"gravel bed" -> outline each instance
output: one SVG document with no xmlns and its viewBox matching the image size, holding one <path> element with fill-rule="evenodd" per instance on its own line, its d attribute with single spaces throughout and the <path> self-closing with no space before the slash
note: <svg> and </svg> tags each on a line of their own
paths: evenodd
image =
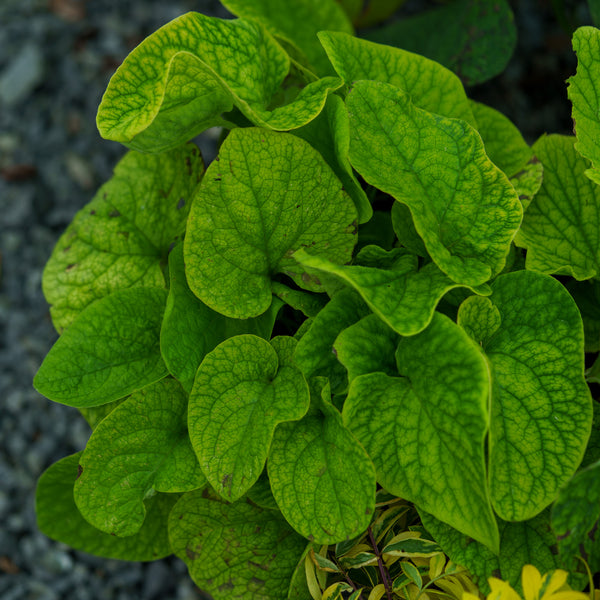
<svg viewBox="0 0 600 600">
<path fill-rule="evenodd" d="M 226 15 L 218 2 L 203 0 L 0 0 L 0 249 L 2 268 L 0 279 L 0 599 L 5 600 L 151 600 L 155 599 L 194 600 L 205 598 L 192 583 L 182 562 L 171 558 L 143 565 L 96 558 L 50 540 L 37 531 L 34 510 L 34 491 L 38 476 L 53 462 L 84 447 L 90 431 L 76 410 L 47 401 L 33 390 L 31 380 L 56 337 L 41 290 L 41 273 L 54 245 L 76 211 L 92 199 L 95 189 L 111 176 L 112 168 L 124 151 L 123 146 L 100 139 L 95 126 L 96 109 L 112 73 L 128 52 L 153 30 L 189 9 L 220 16 Z M 500 109 L 517 123 L 531 142 L 544 131 L 570 133 L 571 123 L 564 81 L 576 68 L 568 37 L 553 22 L 548 2 L 524 0 L 514 3 L 520 38 L 519 50 L 504 74 L 491 83 L 472 89 L 471 95 Z M 211 139 L 200 138 L 201 147 L 210 151 Z M 580 20 L 585 23 L 585 2 L 580 2 Z"/>
<path fill-rule="evenodd" d="M 146 564 L 101 559 L 74 551 L 45 537 L 37 530 L 34 509 L 34 491 L 38 476 L 53 462 L 84 447 L 91 431 L 75 409 L 52 403 L 35 392 L 30 382 L 56 337 L 41 290 L 41 273 L 54 245 L 77 211 L 90 201 L 98 187 L 111 176 L 113 167 L 125 150 L 121 145 L 101 139 L 95 127 L 95 113 L 109 78 L 123 59 L 145 36 L 177 16 L 191 10 L 226 16 L 219 3 L 208 0 L 140 0 L 123 2 L 112 0 L 0 0 L 0 250 L 2 261 L 0 288 L 0 596 L 4 600 L 151 600 L 155 599 L 196 600 L 204 597 L 194 587 L 182 562 L 173 558 Z M 212 140 L 199 140 L 209 149 Z"/>
</svg>

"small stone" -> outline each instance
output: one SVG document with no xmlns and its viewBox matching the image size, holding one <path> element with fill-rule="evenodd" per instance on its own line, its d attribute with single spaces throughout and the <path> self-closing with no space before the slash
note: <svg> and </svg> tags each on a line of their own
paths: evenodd
<svg viewBox="0 0 600 600">
<path fill-rule="evenodd" d="M 18 55 L 14 58 L 0 74 L 0 101 L 10 107 L 24 100 L 42 80 L 44 72 L 43 57 L 40 49 L 36 44 L 30 43 L 22 48 Z"/>
</svg>

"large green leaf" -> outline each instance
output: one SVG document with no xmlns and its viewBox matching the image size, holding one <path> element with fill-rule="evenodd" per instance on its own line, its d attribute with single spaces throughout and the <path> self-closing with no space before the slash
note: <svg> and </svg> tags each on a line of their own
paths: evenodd
<svg viewBox="0 0 600 600">
<path fill-rule="evenodd" d="M 458 326 L 445 316 L 435 313 L 429 327 L 416 336 L 402 339 L 396 352 L 398 368 L 403 377 L 391 377 L 383 373 L 374 373 L 358 376 L 352 382 L 343 410 L 344 422 L 364 446 L 375 464 L 379 483 L 388 491 L 408 500 L 496 551 L 498 547 L 498 532 L 488 495 L 485 468 L 484 443 L 489 421 L 488 407 L 489 375 L 486 363 L 478 348 Z"/>
<path fill-rule="evenodd" d="M 592 400 L 584 378 L 583 326 L 576 304 L 561 284 L 553 278 L 530 271 L 519 271 L 501 275 L 493 284 L 490 299 L 471 296 L 460 306 L 458 323 L 476 333 L 475 339 L 481 346 L 489 362 L 492 375 L 492 406 L 489 442 L 489 481 L 493 505 L 499 516 L 510 521 L 523 520 L 533 517 L 553 501 L 561 487 L 571 478 L 582 458 L 590 432 L 592 419 Z"/>
<path fill-rule="evenodd" d="M 456 75 L 441 65 L 423 56 L 408 51 L 363 40 L 344 33 L 330 32 L 320 32 L 319 38 L 338 74 L 349 85 L 359 80 L 371 80 L 391 84 L 409 95 L 416 106 L 428 111 L 449 117 L 462 119 L 475 126 L 476 122 L 462 84 Z"/>
<path fill-rule="evenodd" d="M 584 556 L 593 574 L 600 571 L 600 538 L 598 534 L 598 526 L 600 519 L 600 460 L 579 472 L 560 493 L 557 500 L 552 509 L 552 526 L 557 537 L 560 551 L 563 558 L 567 560 L 572 560 L 579 556 Z"/>
<path fill-rule="evenodd" d="M 425 11 L 415 16 L 397 20 L 386 26 L 377 29 L 367 35 L 368 39 L 377 42 L 400 46 L 404 49 L 423 55 L 442 64 L 456 73 L 466 85 L 474 85 L 485 81 L 502 72 L 506 66 L 516 46 L 517 34 L 511 9 L 507 0 L 497 0 L 492 4 L 487 0 L 457 0 L 439 8 Z"/>
<path fill-rule="evenodd" d="M 107 416 L 95 429 L 79 461 L 80 473 L 74 488 L 74 498 L 80 512 L 89 523 L 104 532 L 122 537 L 134 534 L 142 527 L 146 514 L 144 499 L 155 492 L 184 492 L 202 487 L 206 482 L 192 448 L 187 430 L 187 396 L 178 382 L 172 379 L 165 379 L 135 393 Z"/>
<path fill-rule="evenodd" d="M 374 468 L 369 456 L 342 422 L 341 415 L 329 404 L 328 415 L 308 416 L 296 423 L 286 423 L 279 426 L 275 432 L 267 466 L 273 494 L 281 511 L 289 523 L 306 538 L 320 544 L 330 544 L 350 539 L 362 533 L 368 526 L 374 510 L 376 485 Z"/>
<path fill-rule="evenodd" d="M 334 347 L 334 343 L 339 333 L 344 329 L 355 323 L 368 314 L 369 310 L 358 294 L 350 290 L 340 290 L 313 320 L 309 328 L 300 340 L 296 349 L 294 358 L 297 365 L 308 379 L 315 376 L 328 377 L 334 394 L 342 392 L 347 388 L 347 375 L 345 369 L 336 358 Z"/>
<path fill-rule="evenodd" d="M 376 82 L 359 81 L 354 86 L 347 99 L 351 130 L 350 162 L 367 181 L 409 207 L 417 230 L 432 258 L 444 273 L 456 282 L 468 286 L 480 285 L 502 270 L 513 238 L 521 222 L 522 210 L 517 194 L 505 175 L 488 159 L 479 134 L 463 121 L 442 117 L 417 108 L 407 94 L 389 85 Z"/>
<path fill-rule="evenodd" d="M 600 349 L 600 281 L 595 279 L 584 281 L 577 281 L 572 279 L 565 282 L 565 286 L 577 304 L 582 317 L 584 327 L 585 351 L 589 353 L 598 352 Z"/>
<path fill-rule="evenodd" d="M 577 141 L 575 147 L 582 156 L 591 161 L 593 167 L 585 171 L 586 175 L 596 183 L 600 183 L 600 145 L 599 141 L 600 129 L 600 30 L 594 27 L 586 26 L 576 30 L 573 36 L 573 48 L 577 54 L 578 63 L 576 75 L 568 80 L 568 96 L 572 103 L 572 115 Z"/>
<path fill-rule="evenodd" d="M 284 4 L 277 0 L 223 0 L 222 4 L 236 16 L 256 19 L 272 33 L 280 36 L 287 41 L 292 43 L 304 53 L 312 67 L 319 73 L 326 74 L 332 74 L 333 70 L 330 63 L 317 38 L 317 33 L 323 30 L 342 31 L 353 35 L 353 28 L 348 18 L 339 4 L 334 0 L 287 0 Z"/>
<path fill-rule="evenodd" d="M 113 178 L 102 186 L 92 201 L 78 213 L 58 242 L 45 268 L 42 283 L 45 296 L 51 307 L 51 314 L 55 327 L 60 331 L 67 327 L 80 312 L 93 301 L 119 289 L 138 286 L 155 287 L 165 286 L 162 271 L 171 245 L 183 232 L 194 192 L 203 174 L 202 158 L 196 146 L 189 144 L 174 151 L 156 156 L 130 152 L 115 167 Z"/>
<path fill-rule="evenodd" d="M 579 280 L 588 279 L 600 273 L 600 189 L 595 183 L 584 176 L 589 163 L 574 150 L 574 137 L 552 135 L 541 137 L 532 148 L 544 167 L 544 175 L 542 187 L 526 211 L 522 226 L 516 239 L 517 243 L 527 248 L 526 268 L 547 274 L 569 274 Z"/>
<path fill-rule="evenodd" d="M 368 222 L 374 214 L 370 202 L 352 170 L 348 157 L 350 141 L 348 115 L 343 100 L 337 95 L 329 95 L 324 109 L 319 116 L 303 127 L 295 130 L 294 134 L 309 142 L 322 156 L 340 180 L 354 203 L 358 214 L 358 222 L 362 224 Z"/>
<path fill-rule="evenodd" d="M 286 597 L 291 577 L 306 546 L 306 540 L 292 531 L 278 511 L 264 510 L 244 501 L 228 504 L 197 491 L 184 495 L 174 507 L 169 518 L 169 536 L 174 553 L 187 564 L 191 577 L 200 588 L 209 592 L 214 600 L 281 600 Z"/>
<path fill-rule="evenodd" d="M 224 20 L 191 12 L 172 21 L 145 39 L 125 60 L 113 76 L 100 104 L 97 120 L 99 131 L 103 137 L 121 142 L 135 149 L 154 152 L 176 147 L 209 127 L 225 123 L 219 115 L 236 107 L 255 124 L 279 130 L 287 130 L 302 126 L 320 113 L 328 93 L 340 87 L 342 83 L 339 79 L 331 77 L 312 82 L 303 88 L 292 103 L 269 110 L 272 96 L 279 89 L 290 69 L 290 59 L 284 50 L 258 22 L 244 19 Z"/>
<path fill-rule="evenodd" d="M 307 274 L 291 256 L 294 251 L 304 246 L 334 262 L 344 263 L 350 259 L 356 239 L 356 212 L 352 201 L 342 189 L 342 185 L 325 161 L 308 143 L 293 135 L 254 128 L 232 130 L 221 148 L 218 161 L 214 161 L 208 170 L 191 209 L 184 247 L 187 277 L 190 288 L 204 303 L 224 315 L 235 318 L 249 318 L 263 313 L 271 303 L 271 277 L 277 273 L 288 275 L 301 287 L 314 291 L 323 291 L 319 281 Z"/>
<path fill-rule="evenodd" d="M 94 302 L 81 312 L 72 324 L 56 342 L 44 360 L 34 379 L 34 387 L 42 394 L 54 401 L 77 407 L 97 406 L 122 398 L 132 392 L 161 379 L 168 373 L 160 352 L 160 328 L 167 296 L 166 290 L 155 288 L 131 288 L 115 292 Z"/>
<path fill-rule="evenodd" d="M 48 537 L 82 551 L 102 557 L 133 561 L 150 561 L 170 555 L 172 552 L 167 533 L 167 519 L 172 507 L 179 498 L 179 494 L 158 494 L 147 500 L 146 506 L 147 512 L 145 521 L 140 530 L 134 535 L 123 538 L 114 536 L 98 530 L 88 523 L 79 512 L 73 498 L 73 487 L 78 474 L 78 465 L 81 452 L 64 458 L 49 467 L 40 477 L 36 492 L 36 511 L 38 527 Z"/>
<path fill-rule="evenodd" d="M 254 335 L 238 335 L 223 342 L 207 355 L 198 369 L 189 402 L 188 422 L 191 441 L 208 481 L 219 494 L 230 501 L 237 500 L 257 481 L 264 467 L 274 430 L 278 423 L 301 418 L 308 410 L 310 399 L 308 386 L 301 372 L 287 361 L 281 359 L 272 344 Z"/>
<path fill-rule="evenodd" d="M 462 286 L 445 275 L 433 262 L 416 271 L 416 257 L 412 255 L 400 255 L 397 268 L 384 269 L 355 265 L 336 265 L 318 256 L 312 256 L 302 249 L 293 255 L 303 266 L 335 275 L 358 291 L 371 310 L 390 327 L 401 335 L 414 335 L 426 328 L 432 317 L 437 304 L 444 294 L 450 290 Z M 489 288 L 485 285 L 469 288 L 479 293 L 489 293 Z M 414 268 L 408 267 L 406 258 L 414 259 Z"/>
<path fill-rule="evenodd" d="M 486 153 L 493 163 L 505 173 L 518 194 L 522 204 L 525 210 L 539 190 L 543 180 L 543 167 L 531 148 L 526 142 L 518 129 L 505 115 L 490 107 L 477 102 L 471 102 L 471 106 L 477 122 L 477 129 L 484 142 Z"/>
<path fill-rule="evenodd" d="M 205 355 L 221 342 L 232 336 L 247 333 L 255 334 L 266 339 L 270 338 L 278 311 L 282 304 L 281 300 L 274 298 L 268 310 L 257 318 L 245 319 L 231 319 L 214 311 L 200 301 L 190 290 L 187 283 L 183 258 L 183 247 L 180 243 L 169 254 L 169 266 L 170 288 L 160 334 L 161 353 L 171 374 L 179 380 L 187 391 L 191 390 L 197 369 Z"/>
</svg>

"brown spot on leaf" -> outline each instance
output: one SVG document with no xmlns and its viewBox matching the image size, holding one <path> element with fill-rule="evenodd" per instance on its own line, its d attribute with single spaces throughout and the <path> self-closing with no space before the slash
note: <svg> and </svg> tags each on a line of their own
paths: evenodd
<svg viewBox="0 0 600 600">
<path fill-rule="evenodd" d="M 95 216 L 96 212 L 95 210 L 91 210 L 89 214 L 93 216 L 94 214 Z"/>
<path fill-rule="evenodd" d="M 116 208 L 115 210 L 111 211 L 108 216 L 112 218 L 118 217 L 122 215 L 121 214 Z"/>
<path fill-rule="evenodd" d="M 222 482 L 222 486 L 223 490 L 229 489 L 227 490 L 231 491 L 232 485 L 232 474 L 227 474 L 223 477 Z"/>
<path fill-rule="evenodd" d="M 77 263 L 72 263 L 67 266 L 65 270 L 66 272 L 70 272 L 72 270 L 77 267 Z"/>
<path fill-rule="evenodd" d="M 195 560 L 197 558 L 198 554 L 188 547 L 186 547 L 186 553 L 187 557 L 191 560 Z"/>
<path fill-rule="evenodd" d="M 78 465 L 78 470 L 76 479 L 80 479 L 79 478 L 83 472 L 83 468 L 79 463 Z"/>
<path fill-rule="evenodd" d="M 219 591 L 225 591 L 230 590 L 234 588 L 234 585 L 232 579 L 229 579 L 229 580 L 218 587 Z"/>
</svg>

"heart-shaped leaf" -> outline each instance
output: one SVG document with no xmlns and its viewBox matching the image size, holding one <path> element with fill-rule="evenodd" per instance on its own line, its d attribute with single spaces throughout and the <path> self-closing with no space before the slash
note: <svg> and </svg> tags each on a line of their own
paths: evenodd
<svg viewBox="0 0 600 600">
<path fill-rule="evenodd" d="M 44 270 L 42 283 L 45 296 L 49 304 L 54 325 L 60 331 L 67 327 L 81 311 L 93 301 L 120 289 L 132 287 L 163 287 L 165 283 L 162 270 L 172 244 L 183 234 L 193 195 L 204 171 L 203 162 L 197 147 L 190 144 L 167 153 L 152 156 L 129 151 L 116 166 L 113 177 L 99 189 L 93 200 L 77 214 L 58 242 Z"/>
<path fill-rule="evenodd" d="M 198 369 L 189 402 L 188 422 L 191 441 L 208 481 L 221 496 L 231 501 L 238 499 L 257 481 L 264 467 L 275 427 L 285 421 L 300 419 L 308 410 L 310 399 L 308 386 L 301 372 L 295 367 L 280 358 L 273 345 L 261 338 L 249 334 L 231 337 L 220 344 L 206 356 Z"/>
<path fill-rule="evenodd" d="M 197 491 L 185 494 L 174 507 L 169 518 L 169 537 L 174 553 L 187 564 L 191 577 L 200 588 L 209 592 L 214 600 L 250 599 L 279 600 L 286 598 L 292 575 L 307 543 L 289 527 L 278 511 L 264 510 L 244 501 L 228 504 Z"/>
<path fill-rule="evenodd" d="M 102 531 L 119 536 L 133 535 L 141 528 L 146 516 L 145 498 L 154 492 L 185 492 L 204 486 L 206 482 L 190 443 L 187 428 L 187 396 L 178 382 L 172 379 L 165 379 L 135 393 L 107 416 L 95 429 L 80 460 L 80 475 L 75 483 L 74 496 L 77 507 L 87 521 Z"/>
<path fill-rule="evenodd" d="M 166 290 L 155 288 L 131 288 L 118 291 L 96 301 L 86 308 L 56 342 L 44 360 L 34 379 L 34 387 L 42 394 L 54 401 L 77 407 L 99 406 L 124 397 L 130 393 L 165 377 L 168 373 L 160 352 L 160 329 L 167 296 Z"/>
<path fill-rule="evenodd" d="M 252 128 L 232 130 L 221 148 L 218 161 L 212 162 L 191 208 L 184 248 L 187 280 L 192 291 L 206 304 L 214 310 L 232 318 L 250 318 L 263 313 L 272 302 L 271 279 L 277 273 L 283 273 L 293 278 L 300 287 L 314 291 L 323 291 L 319 281 L 307 274 L 291 256 L 294 251 L 304 246 L 334 262 L 346 262 L 350 259 L 356 238 L 356 212 L 352 201 L 342 189 L 342 185 L 325 161 L 308 143 L 293 135 Z"/>
<path fill-rule="evenodd" d="M 522 208 L 516 193 L 506 176 L 487 157 L 480 135 L 466 123 L 457 119 L 450 119 L 416 108 L 408 95 L 388 84 L 360 81 L 355 84 L 347 99 L 351 130 L 350 162 L 368 182 L 389 194 L 409 207 L 415 226 L 431 257 L 441 270 L 457 283 L 469 286 L 480 285 L 502 270 L 513 238 L 521 222 Z"/>
</svg>

